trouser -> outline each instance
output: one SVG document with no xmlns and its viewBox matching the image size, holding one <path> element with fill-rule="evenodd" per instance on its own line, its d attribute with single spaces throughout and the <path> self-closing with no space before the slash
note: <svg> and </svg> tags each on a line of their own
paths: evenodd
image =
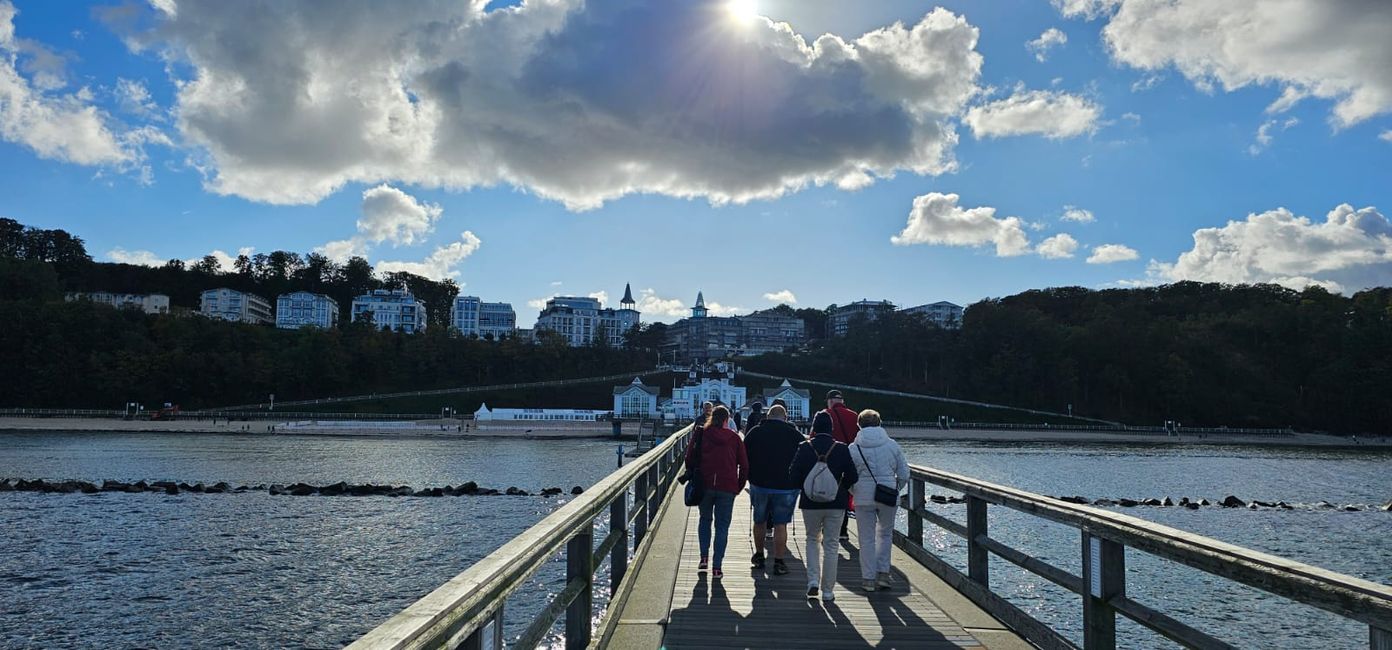
<svg viewBox="0 0 1392 650">
<path fill-rule="evenodd" d="M 831 508 L 827 509 L 802 509 L 802 514 L 806 531 L 806 563 L 809 586 L 819 586 L 823 593 L 830 593 L 837 580 L 838 546 L 838 533 L 845 516 L 845 510 Z"/>
<path fill-rule="evenodd" d="M 860 550 L 859 554 L 862 579 L 871 580 L 876 578 L 878 573 L 889 573 L 891 563 L 892 537 L 896 511 L 896 507 L 882 504 L 872 500 L 856 504 L 856 516 Z"/>
<path fill-rule="evenodd" d="M 708 489 L 699 507 L 698 537 L 701 558 L 710 558 L 712 568 L 722 568 L 722 563 L 726 550 L 735 494 Z M 712 533 L 712 523 L 714 528 L 714 556 L 709 555 Z"/>
</svg>

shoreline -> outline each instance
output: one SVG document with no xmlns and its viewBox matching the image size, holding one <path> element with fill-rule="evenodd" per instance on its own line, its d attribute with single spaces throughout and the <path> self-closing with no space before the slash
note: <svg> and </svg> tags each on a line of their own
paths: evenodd
<svg viewBox="0 0 1392 650">
<path fill-rule="evenodd" d="M 472 430 L 460 432 L 437 420 L 412 423 L 392 421 L 378 427 L 369 422 L 320 426 L 301 426 L 263 421 L 214 424 L 208 421 L 144 421 L 89 418 L 28 418 L 0 417 L 0 433 L 18 434 L 63 432 L 100 433 L 213 434 L 255 436 L 311 436 L 344 437 L 468 439 L 503 438 L 548 440 L 563 439 L 615 439 L 608 424 L 508 423 L 470 424 Z M 1158 446 L 1233 446 L 1392 450 L 1392 437 L 1350 437 L 1302 433 L 1283 435 L 1220 435 L 1216 434 L 1172 436 L 1109 432 L 1058 430 L 1027 430 L 893 428 L 890 432 L 895 439 L 920 441 L 1033 444 L 1138 444 Z M 631 441 L 637 438 L 631 425 L 618 440 Z M 249 431 L 240 430 L 242 426 L 249 426 Z"/>
</svg>

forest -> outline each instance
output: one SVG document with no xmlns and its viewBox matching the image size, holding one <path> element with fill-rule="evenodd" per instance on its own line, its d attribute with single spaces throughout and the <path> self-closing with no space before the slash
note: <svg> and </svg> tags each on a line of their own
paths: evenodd
<svg viewBox="0 0 1392 650">
<path fill-rule="evenodd" d="M 9 374 L 0 395 L 0 406 L 118 408 L 127 400 L 180 403 L 185 409 L 261 401 L 272 392 L 281 400 L 614 374 L 651 368 L 666 326 L 655 322 L 631 333 L 624 348 L 570 347 L 546 335 L 539 342 L 471 340 L 443 328 L 457 286 L 406 274 L 378 275 L 362 257 L 340 265 L 319 256 L 282 252 L 237 259 L 233 269 L 221 269 L 213 259 L 189 265 L 176 261 L 157 268 L 93 262 L 80 239 L 60 230 L 42 230 L 0 218 L 0 362 Z M 1156 287 L 1096 290 L 1072 286 L 1037 290 L 970 304 L 959 330 L 943 330 L 917 317 L 900 313 L 854 323 L 846 337 L 825 338 L 826 310 L 780 307 L 806 320 L 811 341 L 805 349 L 740 360 L 746 368 L 764 373 L 967 399 L 1156 426 L 1169 419 L 1196 426 L 1291 427 L 1307 431 L 1388 434 L 1392 426 L 1392 288 L 1374 288 L 1346 296 L 1312 287 L 1300 292 L 1273 285 L 1227 285 L 1184 282 Z M 175 305 L 196 306 L 199 291 L 223 285 L 271 297 L 300 288 L 330 294 L 346 309 L 351 297 L 366 290 L 405 283 L 426 300 L 434 327 L 422 335 L 402 335 L 352 323 L 330 330 L 281 330 L 185 316 L 156 317 L 61 299 L 64 291 L 104 290 L 170 294 Z"/>
</svg>

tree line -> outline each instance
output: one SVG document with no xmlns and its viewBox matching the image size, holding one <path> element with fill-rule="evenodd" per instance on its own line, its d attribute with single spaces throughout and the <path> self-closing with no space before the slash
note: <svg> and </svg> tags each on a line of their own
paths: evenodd
<svg viewBox="0 0 1392 650">
<path fill-rule="evenodd" d="M 1183 282 L 1152 288 L 1096 290 L 1073 287 L 1029 291 L 1009 297 L 981 301 L 968 307 L 960 330 L 944 330 L 919 317 L 899 312 L 853 324 L 847 337 L 823 339 L 801 353 L 766 355 L 744 363 L 750 370 L 1061 412 L 1141 424 L 1159 425 L 1168 419 L 1195 426 L 1294 427 L 1302 430 L 1387 434 L 1392 427 L 1392 288 L 1374 288 L 1345 297 L 1314 287 L 1299 292 L 1274 285 L 1229 285 Z"/>
<path fill-rule="evenodd" d="M 558 336 L 542 336 L 537 343 L 519 340 L 483 341 L 461 336 L 447 327 L 449 309 L 459 289 L 452 281 L 439 282 L 406 273 L 378 274 L 359 256 L 339 265 L 314 253 L 302 256 L 282 251 L 238 258 L 232 270 L 221 269 L 211 257 L 189 266 L 177 259 L 159 267 L 93 262 L 81 239 L 63 231 L 25 227 L 9 219 L 0 219 L 0 365 L 7 374 L 0 407 L 119 408 L 127 401 L 179 403 L 185 409 L 264 401 L 271 392 L 283 400 L 614 374 L 652 367 L 653 354 L 637 348 L 570 347 Z M 404 285 L 426 302 L 431 326 L 425 333 L 411 335 L 385 331 L 342 317 L 340 328 L 287 330 L 188 316 L 154 316 L 82 301 L 63 302 L 66 291 L 104 291 L 168 294 L 175 306 L 195 306 L 202 290 L 224 286 L 268 297 L 300 289 L 329 294 L 346 310 L 352 297 L 374 289 Z"/>
</svg>

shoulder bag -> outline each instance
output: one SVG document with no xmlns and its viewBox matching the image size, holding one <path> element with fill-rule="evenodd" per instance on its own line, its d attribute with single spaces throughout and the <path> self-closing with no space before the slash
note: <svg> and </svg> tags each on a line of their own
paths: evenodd
<svg viewBox="0 0 1392 650">
<path fill-rule="evenodd" d="M 899 494 L 897 489 L 880 484 L 874 474 L 863 452 L 863 448 L 857 445 L 857 450 L 861 456 L 867 471 L 875 483 L 874 500 L 878 503 L 888 506 L 897 507 Z"/>
</svg>

